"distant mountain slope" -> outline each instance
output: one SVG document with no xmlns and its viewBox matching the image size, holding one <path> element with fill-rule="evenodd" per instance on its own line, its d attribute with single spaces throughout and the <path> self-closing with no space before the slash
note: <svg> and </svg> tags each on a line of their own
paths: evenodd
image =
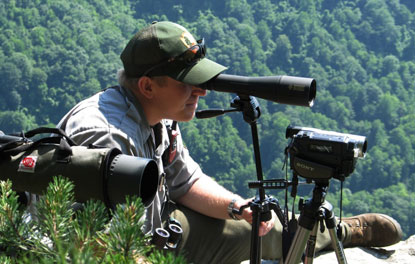
<svg viewBox="0 0 415 264">
<path fill-rule="evenodd" d="M 385 212 L 399 219 L 407 235 L 415 234 L 415 2 L 408 0 L 346 0 L 342 1 L 322 0 L 315 1 L 307 0 L 283 1 L 259 0 L 193 1 L 186 0 L 168 1 L 81 0 L 73 1 L 53 0 L 10 0 L 0 2 L 0 130 L 7 132 L 26 130 L 41 125 L 53 126 L 78 101 L 106 87 L 116 84 L 116 70 L 121 67 L 119 54 L 130 37 L 140 28 L 154 20 L 169 20 L 178 22 L 189 28 L 198 38 L 205 37 L 209 57 L 230 68 L 225 73 L 249 76 L 288 75 L 316 78 L 317 82 L 317 94 L 315 105 L 311 108 L 283 105 L 260 100 L 262 114 L 258 122 L 264 178 L 284 178 L 284 149 L 289 142 L 285 138 L 285 128 L 291 124 L 366 136 L 369 144 L 366 158 L 357 162 L 356 170 L 345 182 L 344 208 L 347 214 L 371 211 Z M 214 119 L 194 121 L 181 125 L 181 130 L 194 159 L 200 163 L 204 171 L 232 190 L 247 196 L 255 194 L 246 184 L 256 178 L 250 130 L 240 114 L 235 113 Z M 212 92 L 200 102 L 200 108 L 228 108 L 233 94 Z M 333 179 L 329 198 L 337 205 L 339 184 Z M 300 188 L 300 194 L 307 195 L 311 188 Z M 283 197 L 282 191 L 274 194 Z"/>
</svg>

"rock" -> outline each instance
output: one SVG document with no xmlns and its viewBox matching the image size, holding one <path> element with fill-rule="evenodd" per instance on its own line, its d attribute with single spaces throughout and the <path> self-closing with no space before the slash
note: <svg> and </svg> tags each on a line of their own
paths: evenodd
<svg viewBox="0 0 415 264">
<path fill-rule="evenodd" d="M 415 264 L 415 234 L 406 240 L 391 246 L 382 248 L 362 248 L 358 247 L 354 248 L 346 248 L 345 251 L 346 258 L 348 263 L 367 264 L 372 264 L 376 263 L 383 264 L 389 263 L 410 264 Z M 323 252 L 315 258 L 315 263 L 321 264 L 338 263 L 334 252 Z"/>
<path fill-rule="evenodd" d="M 348 264 L 389 264 L 393 263 L 402 264 L 415 264 L 415 234 L 406 240 L 391 246 L 382 248 L 362 248 L 364 247 L 347 248 L 344 250 L 347 261 Z M 330 251 L 331 252 L 319 252 L 316 256 L 313 263 L 320 264 L 329 264 L 338 263 L 336 256 L 334 252 Z M 278 264 L 278 261 L 264 261 L 260 264 Z M 249 260 L 241 263 L 242 264 L 249 264 Z"/>
</svg>

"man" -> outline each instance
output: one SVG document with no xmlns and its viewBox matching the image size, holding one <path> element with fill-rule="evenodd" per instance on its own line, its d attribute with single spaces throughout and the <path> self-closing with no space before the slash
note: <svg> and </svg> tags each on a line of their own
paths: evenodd
<svg viewBox="0 0 415 264">
<path fill-rule="evenodd" d="M 180 221 L 184 232 L 178 250 L 192 263 L 239 263 L 243 260 L 249 259 L 252 213 L 249 208 L 245 208 L 241 216 L 232 213 L 232 208 L 238 209 L 250 201 L 223 188 L 211 178 L 203 173 L 184 146 L 179 129 L 174 121 L 184 122 L 189 121 L 194 117 L 199 97 L 206 95 L 206 91 L 197 86 L 207 81 L 224 71 L 227 68 L 206 58 L 204 40 L 197 41 L 183 26 L 169 22 L 155 22 L 137 33 L 126 46 L 121 55 L 124 68 L 118 72 L 119 86 L 109 88 L 80 103 L 65 116 L 59 125 L 64 127 L 68 135 L 76 142 L 83 145 L 92 144 L 109 147 L 117 147 L 125 154 L 156 159 L 160 172 L 160 188 L 152 204 L 146 209 L 143 232 L 152 234 L 155 229 L 160 227 L 168 214 Z M 398 242 L 402 234 L 399 224 L 389 217 L 375 214 L 367 214 L 355 218 L 345 219 L 342 225 L 344 246 L 384 246 Z M 259 235 L 263 237 L 263 258 L 276 259 L 281 258 L 282 226 L 274 216 L 270 221 L 260 223 Z M 330 242 L 328 231 L 318 235 L 317 250 L 326 248 Z"/>
</svg>

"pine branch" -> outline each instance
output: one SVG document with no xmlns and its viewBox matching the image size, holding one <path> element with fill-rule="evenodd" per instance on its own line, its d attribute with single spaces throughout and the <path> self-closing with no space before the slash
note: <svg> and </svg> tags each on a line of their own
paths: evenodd
<svg viewBox="0 0 415 264">
<path fill-rule="evenodd" d="M 145 238 L 141 231 L 142 223 L 140 220 L 144 212 L 144 209 L 139 198 L 126 197 L 126 205 L 117 205 L 114 216 L 111 221 L 109 231 L 101 236 L 102 239 L 107 246 L 111 254 L 115 252 L 120 252 L 125 259 L 133 258 L 133 259 L 139 256 L 145 255 L 148 251 L 145 246 Z"/>
<path fill-rule="evenodd" d="M 18 196 L 12 189 L 12 185 L 10 181 L 2 181 L 0 184 L 1 195 L 0 200 L 0 239 L 1 251 L 3 251 L 10 255 L 14 255 L 20 250 L 27 250 L 29 246 L 27 242 L 25 237 L 28 232 L 27 227 L 24 223 L 24 214 L 20 208 L 21 207 L 18 201 Z"/>
<path fill-rule="evenodd" d="M 170 253 L 154 251 L 148 243 L 149 239 L 141 232 L 144 208 L 139 198 L 128 197 L 125 204 L 117 206 L 111 218 L 105 205 L 99 201 L 88 201 L 78 210 L 73 210 L 72 206 L 74 202 L 74 186 L 67 178 L 55 177 L 48 187 L 45 193 L 36 205 L 36 215 L 31 215 L 31 221 L 27 221 L 28 217 L 26 212 L 19 203 L 17 194 L 12 189 L 11 181 L 0 182 L 1 193 L 0 198 L 0 263 L 7 263 L 125 263 L 170 263 L 174 264 L 185 263 L 183 257 L 177 257 Z"/>
</svg>

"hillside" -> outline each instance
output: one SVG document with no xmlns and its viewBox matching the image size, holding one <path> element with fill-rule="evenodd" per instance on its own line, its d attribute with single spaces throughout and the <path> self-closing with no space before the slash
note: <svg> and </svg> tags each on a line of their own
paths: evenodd
<svg viewBox="0 0 415 264">
<path fill-rule="evenodd" d="M 67 111 L 80 100 L 106 87 L 116 84 L 116 70 L 121 67 L 119 55 L 127 41 L 138 29 L 154 20 L 170 20 L 186 26 L 195 36 L 206 39 L 208 57 L 230 68 L 225 73 L 248 76 L 291 75 L 317 79 L 317 96 L 313 108 L 284 105 L 260 100 L 262 114 L 258 122 L 263 170 L 266 179 L 285 178 L 284 163 L 284 150 L 288 143 L 284 131 L 289 124 L 367 136 L 368 150 L 365 158 L 357 161 L 356 171 L 344 181 L 343 214 L 356 214 L 369 211 L 386 213 L 399 220 L 407 237 L 415 232 L 415 2 L 408 0 L 316 0 L 271 1 L 261 0 L 191 1 L 187 0 L 167 1 L 81 0 L 72 1 L 54 0 L 8 0 L 0 2 L 0 130 L 9 133 L 28 129 L 43 125 L 54 126 Z M 246 196 L 254 194 L 248 187 L 248 182 L 256 179 L 250 128 L 238 113 L 207 120 L 196 120 L 180 125 L 185 141 L 193 156 L 207 173 L 232 190 Z M 225 93 L 211 92 L 199 104 L 199 108 L 228 108 L 234 95 Z M 329 199 L 338 208 L 340 183 L 333 179 Z M 312 186 L 300 186 L 300 195 L 308 195 Z M 283 199 L 283 192 L 269 192 Z"/>
</svg>

